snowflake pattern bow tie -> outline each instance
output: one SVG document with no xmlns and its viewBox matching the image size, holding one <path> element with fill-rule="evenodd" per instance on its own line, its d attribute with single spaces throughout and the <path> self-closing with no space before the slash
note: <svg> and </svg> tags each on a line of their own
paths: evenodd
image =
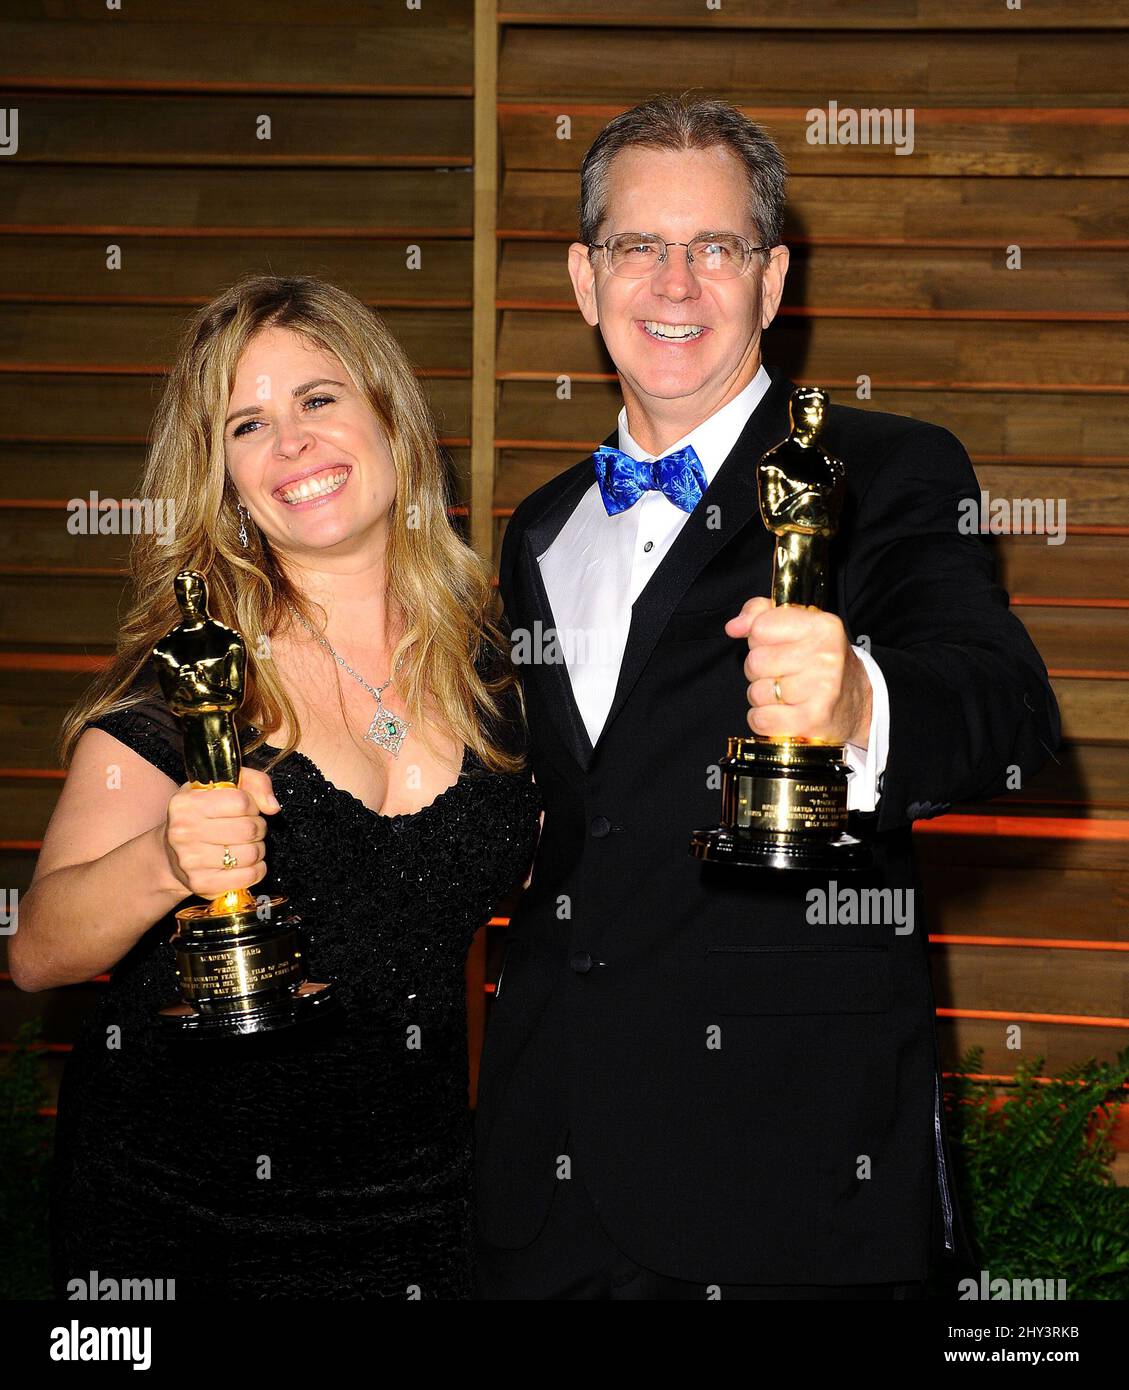
<svg viewBox="0 0 1129 1390">
<path fill-rule="evenodd" d="M 593 456 L 596 476 L 605 508 L 610 517 L 632 507 L 647 490 L 660 490 L 672 503 L 687 513 L 692 511 L 706 489 L 707 481 L 702 465 L 693 447 L 689 445 L 655 461 L 637 460 L 615 447 L 599 446 Z"/>
</svg>

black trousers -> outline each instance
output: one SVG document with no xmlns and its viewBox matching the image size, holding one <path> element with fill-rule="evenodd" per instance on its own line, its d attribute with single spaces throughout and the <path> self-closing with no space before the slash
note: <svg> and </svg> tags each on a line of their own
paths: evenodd
<svg viewBox="0 0 1129 1390">
<path fill-rule="evenodd" d="M 608 1236 L 576 1168 L 574 1154 L 571 1178 L 558 1180 L 545 1226 L 528 1246 L 515 1250 L 490 1245 L 479 1236 L 477 1243 L 477 1297 L 486 1300 L 565 1299 L 668 1300 L 740 1299 L 744 1300 L 919 1299 L 925 1296 L 923 1282 L 853 1285 L 701 1284 L 664 1275 L 638 1265 L 620 1250 Z"/>
</svg>

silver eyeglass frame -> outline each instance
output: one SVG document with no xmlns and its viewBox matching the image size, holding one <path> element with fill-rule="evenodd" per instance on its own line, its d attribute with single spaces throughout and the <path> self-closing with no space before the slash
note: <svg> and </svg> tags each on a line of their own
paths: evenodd
<svg viewBox="0 0 1129 1390">
<path fill-rule="evenodd" d="M 612 234 L 600 243 L 587 243 L 589 250 L 603 250 L 605 254 L 605 267 L 608 273 L 629 279 L 644 279 L 648 276 L 628 276 L 612 269 L 607 252 L 608 242 L 619 237 L 632 237 L 647 238 L 662 244 L 662 254 L 657 266 L 650 271 L 651 275 L 664 268 L 668 259 L 668 248 L 673 245 L 683 246 L 687 251 L 687 264 L 693 270 L 694 261 L 689 249 L 695 242 L 706 241 L 712 236 L 723 235 L 733 237 L 745 247 L 745 264 L 735 275 L 714 278 L 738 278 L 746 273 L 751 265 L 753 252 L 762 251 L 772 251 L 771 247 L 753 244 L 739 234 L 731 232 L 714 232 L 695 237 L 691 242 L 666 241 L 657 234 L 628 231 Z"/>
</svg>

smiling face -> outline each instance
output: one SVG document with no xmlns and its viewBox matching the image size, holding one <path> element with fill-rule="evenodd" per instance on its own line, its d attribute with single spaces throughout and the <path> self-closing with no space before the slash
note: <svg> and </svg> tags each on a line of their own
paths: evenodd
<svg viewBox="0 0 1129 1390">
<path fill-rule="evenodd" d="M 757 252 L 743 275 L 725 280 L 700 279 L 687 264 L 685 247 L 669 246 L 665 265 L 649 278 L 635 280 L 607 272 L 602 251 L 590 263 L 586 246 L 576 241 L 569 247 L 569 268 L 577 301 L 588 324 L 599 327 L 619 375 L 633 437 L 645 443 L 637 429 L 660 435 L 659 447 L 675 440 L 738 393 L 754 376 L 760 364 L 760 335 L 777 313 L 788 263 L 787 247 L 776 247 L 767 267 Z M 701 232 L 735 231 L 757 246 L 761 237 L 750 212 L 748 180 L 742 163 L 724 146 L 676 151 L 629 146 L 614 157 L 608 173 L 606 215 L 596 240 L 618 232 L 652 232 L 669 241 L 689 242 Z M 668 340 L 655 335 L 671 325 L 701 327 L 700 334 Z M 669 433 L 687 421 L 687 429 Z"/>
<path fill-rule="evenodd" d="M 315 347 L 293 330 L 268 327 L 250 339 L 237 365 L 224 432 L 226 466 L 241 500 L 277 551 L 306 554 L 342 551 L 386 542 L 389 509 L 396 496 L 396 469 L 374 410 L 354 385 L 337 355 Z"/>
</svg>

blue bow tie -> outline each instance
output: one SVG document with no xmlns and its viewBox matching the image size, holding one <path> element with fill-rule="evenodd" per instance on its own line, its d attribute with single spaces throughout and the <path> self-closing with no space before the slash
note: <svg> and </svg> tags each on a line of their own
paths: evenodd
<svg viewBox="0 0 1129 1390">
<path fill-rule="evenodd" d="M 688 513 L 693 510 L 708 485 L 703 468 L 693 447 L 689 445 L 653 462 L 637 460 L 615 447 L 599 446 L 593 454 L 595 471 L 605 509 L 610 517 L 632 507 L 647 490 L 659 490 L 676 506 Z"/>
</svg>

